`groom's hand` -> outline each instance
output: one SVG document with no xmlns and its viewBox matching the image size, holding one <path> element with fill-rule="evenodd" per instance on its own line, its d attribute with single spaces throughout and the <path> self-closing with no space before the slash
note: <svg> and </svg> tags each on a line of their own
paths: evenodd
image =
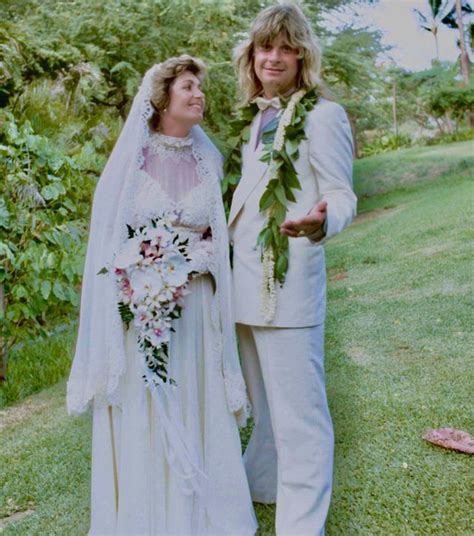
<svg viewBox="0 0 474 536">
<path fill-rule="evenodd" d="M 303 217 L 296 220 L 285 220 L 280 227 L 280 233 L 292 238 L 305 236 L 313 238 L 317 237 L 321 239 L 324 235 L 323 228 L 327 213 L 327 202 L 321 201 L 314 206 L 308 214 Z"/>
</svg>

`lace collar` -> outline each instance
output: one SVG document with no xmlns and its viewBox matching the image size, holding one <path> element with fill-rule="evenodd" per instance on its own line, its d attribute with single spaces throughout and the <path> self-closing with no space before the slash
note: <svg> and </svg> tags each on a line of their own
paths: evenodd
<svg viewBox="0 0 474 536">
<path fill-rule="evenodd" d="M 170 136 L 157 132 L 151 134 L 148 145 L 153 148 L 160 147 L 167 149 L 178 151 L 189 151 L 193 144 L 193 138 L 191 133 L 183 138 Z"/>
</svg>

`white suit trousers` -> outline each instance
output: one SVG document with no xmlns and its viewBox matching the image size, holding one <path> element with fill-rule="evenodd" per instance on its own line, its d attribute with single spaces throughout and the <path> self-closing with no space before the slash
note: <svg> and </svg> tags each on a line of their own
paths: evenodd
<svg viewBox="0 0 474 536">
<path fill-rule="evenodd" d="M 320 536 L 324 534 L 324 526 L 329 506 L 332 484 L 334 438 L 332 423 L 326 398 L 324 367 L 324 324 L 303 328 L 270 328 L 237 324 L 244 374 L 254 413 L 255 426 L 244 456 L 244 460 L 252 496 L 254 502 L 277 503 L 276 522 L 276 535 L 281 536 Z"/>
</svg>

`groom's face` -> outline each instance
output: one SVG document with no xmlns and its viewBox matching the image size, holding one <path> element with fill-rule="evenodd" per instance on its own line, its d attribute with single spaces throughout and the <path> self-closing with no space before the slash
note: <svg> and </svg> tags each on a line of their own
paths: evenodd
<svg viewBox="0 0 474 536">
<path fill-rule="evenodd" d="M 298 72 L 299 50 L 291 47 L 284 36 L 280 34 L 274 41 L 264 44 L 255 47 L 254 58 L 254 70 L 257 77 L 262 84 L 265 96 L 269 98 L 283 94 L 296 85 Z"/>
</svg>

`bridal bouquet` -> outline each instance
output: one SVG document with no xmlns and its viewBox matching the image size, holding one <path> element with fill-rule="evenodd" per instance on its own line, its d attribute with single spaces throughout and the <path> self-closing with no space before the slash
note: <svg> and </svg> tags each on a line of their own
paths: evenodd
<svg viewBox="0 0 474 536">
<path fill-rule="evenodd" d="M 151 220 L 149 224 L 135 229 L 128 225 L 128 239 L 115 257 L 114 268 L 118 290 L 118 306 L 122 319 L 128 325 L 132 320 L 138 331 L 138 344 L 144 356 L 148 369 L 157 375 L 156 383 L 173 382 L 168 376 L 168 357 L 170 334 L 173 330 L 172 320 L 180 318 L 183 305 L 183 297 L 190 292 L 187 289 L 189 278 L 194 272 L 190 268 L 187 244 L 189 240 L 181 240 L 178 233 L 172 226 L 171 214 L 166 213 L 161 216 Z"/>
</svg>

